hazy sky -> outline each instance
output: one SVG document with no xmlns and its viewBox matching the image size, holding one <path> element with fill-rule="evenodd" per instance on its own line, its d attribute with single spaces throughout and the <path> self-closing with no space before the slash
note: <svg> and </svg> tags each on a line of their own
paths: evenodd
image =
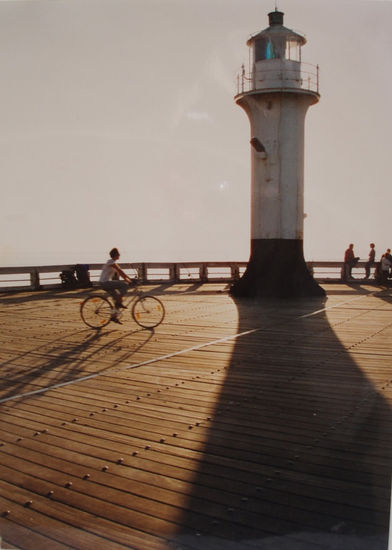
<svg viewBox="0 0 392 550">
<path fill-rule="evenodd" d="M 0 2 L 0 175 L 2 198 L 0 209 L 0 265 L 22 265 L 105 261 L 109 248 L 119 246 L 124 261 L 247 260 L 249 251 L 250 166 L 249 123 L 244 111 L 234 103 L 237 70 L 248 60 L 247 37 L 269 26 L 267 14 L 275 8 L 275 0 L 4 0 Z M 349 242 L 354 242 L 357 255 L 367 257 L 369 241 L 375 241 L 378 257 L 386 246 L 392 247 L 391 101 L 392 91 L 392 2 L 388 0 L 278 0 L 277 7 L 285 13 L 285 25 L 305 35 L 308 41 L 302 50 L 303 61 L 320 65 L 320 102 L 309 109 L 306 120 L 305 177 L 305 259 L 340 259 Z"/>
</svg>

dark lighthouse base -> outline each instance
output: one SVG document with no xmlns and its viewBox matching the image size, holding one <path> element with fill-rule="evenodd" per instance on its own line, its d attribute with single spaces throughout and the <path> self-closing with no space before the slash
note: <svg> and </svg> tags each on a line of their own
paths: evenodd
<svg viewBox="0 0 392 550">
<path fill-rule="evenodd" d="M 251 256 L 246 270 L 242 278 L 235 282 L 232 286 L 230 292 L 234 296 L 238 297 L 283 298 L 310 297 L 320 297 L 325 296 L 325 292 L 314 279 L 307 269 L 303 254 L 303 241 L 294 239 L 258 239 L 251 242 Z"/>
</svg>

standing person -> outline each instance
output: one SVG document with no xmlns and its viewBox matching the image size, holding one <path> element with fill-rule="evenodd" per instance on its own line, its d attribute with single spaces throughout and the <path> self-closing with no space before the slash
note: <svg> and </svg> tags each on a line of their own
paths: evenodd
<svg viewBox="0 0 392 550">
<path fill-rule="evenodd" d="M 126 308 L 123 304 L 122 300 L 128 289 L 128 283 L 132 283 L 132 279 L 126 275 L 118 265 L 117 262 L 120 257 L 120 254 L 117 248 L 113 248 L 110 252 L 110 258 L 103 267 L 99 281 L 103 289 L 109 293 L 114 299 L 116 308 Z M 113 321 L 121 324 L 115 313 L 112 318 Z M 118 277 L 124 278 L 124 281 L 119 280 Z"/>
<path fill-rule="evenodd" d="M 381 281 L 386 283 L 390 275 L 390 270 L 392 265 L 392 261 L 391 250 L 387 249 L 385 254 L 382 255 L 381 260 Z"/>
<path fill-rule="evenodd" d="M 356 258 L 354 254 L 354 244 L 350 243 L 348 248 L 345 252 L 344 258 L 343 275 L 343 280 L 346 280 L 353 277 L 351 273 L 352 269 L 357 262 L 359 258 Z"/>
<path fill-rule="evenodd" d="M 376 255 L 375 249 L 375 245 L 374 243 L 370 243 L 370 248 L 368 260 L 365 265 L 365 278 L 368 279 L 370 275 L 370 269 L 375 263 L 375 253 Z"/>
</svg>

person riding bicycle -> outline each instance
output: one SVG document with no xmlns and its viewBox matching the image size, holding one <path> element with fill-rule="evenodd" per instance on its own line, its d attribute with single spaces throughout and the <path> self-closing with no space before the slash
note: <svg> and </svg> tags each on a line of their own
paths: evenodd
<svg viewBox="0 0 392 550">
<path fill-rule="evenodd" d="M 110 258 L 103 267 L 99 280 L 101 287 L 113 297 L 116 308 L 127 308 L 123 304 L 122 300 L 129 288 L 129 284 L 133 284 L 133 280 L 124 273 L 117 263 L 118 259 L 120 258 L 120 254 L 117 248 L 113 248 L 110 252 Z M 121 324 L 115 312 L 112 317 L 113 321 Z M 119 276 L 125 280 L 123 281 L 119 280 Z"/>
</svg>

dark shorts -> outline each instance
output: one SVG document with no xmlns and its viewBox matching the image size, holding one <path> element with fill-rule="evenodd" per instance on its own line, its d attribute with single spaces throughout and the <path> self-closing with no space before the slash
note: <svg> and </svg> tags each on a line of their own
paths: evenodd
<svg viewBox="0 0 392 550">
<path fill-rule="evenodd" d="M 120 296 L 124 296 L 127 292 L 128 288 L 128 284 L 124 281 L 115 280 L 113 281 L 109 281 L 101 283 L 102 288 L 107 292 L 115 299 L 119 298 Z"/>
</svg>

